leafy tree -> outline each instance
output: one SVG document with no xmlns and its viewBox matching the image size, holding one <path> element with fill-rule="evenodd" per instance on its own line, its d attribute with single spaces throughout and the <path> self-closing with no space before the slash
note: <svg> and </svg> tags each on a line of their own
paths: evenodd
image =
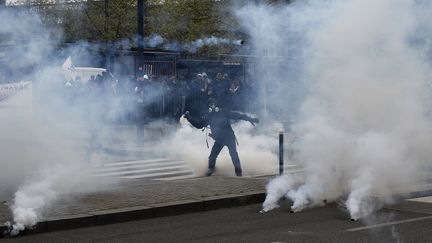
<svg viewBox="0 0 432 243">
<path fill-rule="evenodd" d="M 132 36 L 136 33 L 136 0 L 88 0 L 84 1 L 52 0 L 20 0 L 21 5 L 28 5 L 33 11 L 37 11 L 40 15 L 45 25 L 51 28 L 55 27 L 63 30 L 63 35 L 65 42 L 81 40 L 96 41 L 116 40 Z"/>
<path fill-rule="evenodd" d="M 158 4 L 159 0 L 148 0 L 148 11 L 146 21 L 146 27 L 145 32 L 147 35 L 151 33 L 157 33 L 168 40 L 182 42 L 188 42 L 207 37 L 213 36 L 232 39 L 240 37 L 235 26 L 235 20 L 229 10 L 232 1 L 224 0 L 217 1 L 213 0 L 166 0 L 162 4 Z M 230 52 L 234 48 L 231 46 L 212 46 L 200 49 L 198 54 L 205 55 L 213 55 L 219 53 Z"/>
<path fill-rule="evenodd" d="M 83 38 L 90 40 L 108 40 L 112 41 L 130 37 L 136 33 L 136 0 L 107 0 L 103 1 L 95 0 L 88 0 L 85 4 L 81 18 L 82 20 L 82 25 L 86 27 L 86 32 Z"/>
</svg>

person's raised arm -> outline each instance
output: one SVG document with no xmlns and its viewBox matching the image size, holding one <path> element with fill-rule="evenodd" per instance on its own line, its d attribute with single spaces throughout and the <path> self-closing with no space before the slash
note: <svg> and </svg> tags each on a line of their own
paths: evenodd
<svg viewBox="0 0 432 243">
<path fill-rule="evenodd" d="M 195 127 L 199 129 L 200 129 L 207 126 L 207 124 L 206 119 L 202 118 L 196 118 L 191 116 L 189 111 L 187 111 L 184 113 L 184 117 Z"/>
</svg>

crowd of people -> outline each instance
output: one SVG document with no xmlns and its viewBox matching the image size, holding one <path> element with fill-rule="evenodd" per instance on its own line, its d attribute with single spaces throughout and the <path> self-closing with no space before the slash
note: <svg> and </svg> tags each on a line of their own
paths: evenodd
<svg viewBox="0 0 432 243">
<path fill-rule="evenodd" d="M 189 111 L 195 116 L 199 116 L 203 114 L 207 111 L 207 100 L 210 98 L 218 99 L 220 107 L 229 110 L 233 110 L 246 112 L 251 111 L 253 103 L 248 97 L 257 97 L 253 95 L 255 88 L 254 83 L 247 83 L 240 77 L 235 76 L 231 77 L 226 73 L 218 72 L 211 76 L 205 72 L 188 75 L 168 76 L 156 76 L 145 74 L 118 80 L 106 73 L 97 76 L 92 75 L 90 79 L 84 82 L 78 77 L 74 80 L 67 81 L 64 85 L 68 102 L 75 104 L 84 99 L 88 102 L 91 99 L 90 103 L 100 103 L 105 104 L 105 107 L 99 107 L 98 110 L 106 110 L 101 113 L 109 113 L 106 109 L 115 104 L 116 108 L 121 107 L 122 114 L 117 113 L 116 120 L 127 121 L 150 121 L 156 119 L 169 119 L 178 120 L 185 111 Z"/>
<path fill-rule="evenodd" d="M 144 99 L 144 103 L 149 104 L 148 109 L 148 115 L 151 117 L 169 117 L 177 119 L 186 109 L 195 115 L 202 114 L 207 108 L 207 99 L 214 98 L 218 100 L 221 107 L 231 110 L 245 111 L 249 109 L 246 94 L 252 93 L 251 89 L 253 89 L 252 85 L 245 85 L 239 77 L 230 77 L 225 73 L 219 72 L 215 74 L 214 78 L 210 78 L 205 72 L 196 74 L 192 77 L 182 76 L 177 77 L 173 76 L 169 77 L 151 77 L 145 74 L 137 79 L 134 91 L 138 94 L 138 100 Z"/>
</svg>

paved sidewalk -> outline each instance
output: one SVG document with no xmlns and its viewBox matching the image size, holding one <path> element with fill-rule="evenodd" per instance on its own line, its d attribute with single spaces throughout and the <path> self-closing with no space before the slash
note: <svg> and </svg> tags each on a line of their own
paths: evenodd
<svg viewBox="0 0 432 243">
<path fill-rule="evenodd" d="M 42 220 L 34 229 L 27 233 L 41 232 L 117 222 L 179 214 L 226 207 L 230 207 L 263 202 L 265 195 L 265 186 L 271 177 L 259 178 L 246 178 L 213 176 L 197 178 L 169 181 L 140 180 L 128 181 L 100 192 L 84 195 L 78 195 L 57 201 L 46 210 Z M 0 223 L 13 220 L 8 207 L 3 202 L 0 206 Z M 4 232 L 6 228 L 2 227 L 0 232 Z"/>
</svg>

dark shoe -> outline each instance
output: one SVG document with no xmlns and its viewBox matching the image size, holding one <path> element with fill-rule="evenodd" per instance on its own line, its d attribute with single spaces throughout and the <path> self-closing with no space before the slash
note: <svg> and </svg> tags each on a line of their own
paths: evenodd
<svg viewBox="0 0 432 243">
<path fill-rule="evenodd" d="M 211 176 L 215 171 L 215 168 L 209 168 L 206 174 L 207 176 Z"/>
</svg>

